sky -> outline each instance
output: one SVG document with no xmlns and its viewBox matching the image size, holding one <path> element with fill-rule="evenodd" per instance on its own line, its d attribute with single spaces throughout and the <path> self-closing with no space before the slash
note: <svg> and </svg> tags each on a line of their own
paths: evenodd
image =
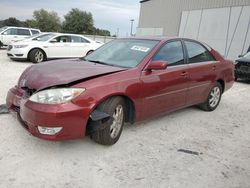
<svg viewBox="0 0 250 188">
<path fill-rule="evenodd" d="M 131 19 L 135 20 L 133 29 L 133 33 L 135 33 L 139 18 L 140 5 L 139 0 L 0 0 L 0 20 L 6 19 L 10 17 L 15 17 L 20 20 L 24 21 L 24 20 L 32 18 L 33 11 L 43 8 L 49 11 L 53 11 L 57 12 L 63 22 L 63 17 L 70 9 L 74 8 L 78 8 L 85 11 L 92 13 L 94 20 L 94 26 L 100 28 L 109 30 L 112 34 L 116 34 L 119 29 L 119 36 L 126 36 L 130 34 L 131 23 Z"/>
</svg>

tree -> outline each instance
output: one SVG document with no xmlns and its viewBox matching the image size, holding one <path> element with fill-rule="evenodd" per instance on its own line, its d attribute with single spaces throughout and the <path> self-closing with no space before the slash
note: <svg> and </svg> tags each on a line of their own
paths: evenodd
<svg viewBox="0 0 250 188">
<path fill-rule="evenodd" d="M 76 8 L 72 8 L 69 13 L 64 16 L 65 20 L 63 23 L 63 30 L 66 32 L 72 33 L 76 33 L 80 34 L 81 33 L 88 34 L 92 34 L 94 30 L 93 21 L 94 23 L 93 19 L 92 14 L 85 11 L 82 11 Z"/>
<path fill-rule="evenodd" d="M 95 28 L 94 31 L 94 33 L 92 34 L 96 35 L 107 36 L 111 36 L 110 31 L 97 28 Z"/>
<path fill-rule="evenodd" d="M 24 22 L 25 26 L 25 27 L 36 28 L 37 26 L 36 21 L 32 19 L 28 19 Z"/>
<path fill-rule="evenodd" d="M 14 17 L 10 17 L 10 18 L 3 20 L 1 24 L 4 26 L 15 26 L 20 27 L 24 26 L 24 23 L 23 22 L 19 20 Z"/>
<path fill-rule="evenodd" d="M 33 12 L 33 14 L 34 20 L 27 20 L 26 22 L 27 24 L 31 24 L 33 28 L 34 26 L 42 31 L 45 32 L 59 32 L 61 29 L 61 24 L 60 19 L 57 13 L 53 11 L 49 12 L 43 9 L 41 9 Z"/>
</svg>

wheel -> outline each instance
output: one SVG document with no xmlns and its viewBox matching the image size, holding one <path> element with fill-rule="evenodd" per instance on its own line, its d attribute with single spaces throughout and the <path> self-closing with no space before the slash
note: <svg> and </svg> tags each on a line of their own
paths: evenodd
<svg viewBox="0 0 250 188">
<path fill-rule="evenodd" d="M 126 109 L 125 108 L 125 103 L 122 97 L 113 97 L 107 100 L 97 107 L 97 109 L 110 115 L 111 119 L 110 117 L 108 120 L 103 121 L 103 120 L 97 122 L 93 122 L 98 124 L 98 126 L 103 127 L 103 128 L 96 131 L 91 134 L 91 138 L 96 142 L 103 145 L 111 145 L 115 144 L 118 140 L 121 134 L 123 128 Z"/>
<path fill-rule="evenodd" d="M 217 82 L 214 86 L 209 93 L 209 94 L 206 101 L 202 104 L 201 103 L 200 108 L 204 110 L 205 111 L 212 111 L 216 109 L 220 102 L 222 94 L 222 88 L 221 84 Z"/>
<path fill-rule="evenodd" d="M 86 55 L 88 55 L 92 53 L 93 51 L 94 50 L 89 50 L 91 51 L 88 51 Z"/>
<path fill-rule="evenodd" d="M 45 60 L 45 55 L 43 51 L 39 49 L 33 49 L 29 54 L 29 58 L 31 62 L 36 63 L 40 63 Z"/>
</svg>

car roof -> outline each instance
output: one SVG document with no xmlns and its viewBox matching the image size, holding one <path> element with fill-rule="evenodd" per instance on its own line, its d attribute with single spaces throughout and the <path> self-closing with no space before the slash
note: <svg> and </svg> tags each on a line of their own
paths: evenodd
<svg viewBox="0 0 250 188">
<path fill-rule="evenodd" d="M 144 36 L 142 37 L 135 37 L 119 38 L 120 39 L 130 39 L 145 40 L 155 40 L 159 41 L 164 42 L 175 39 L 179 39 L 188 40 L 200 43 L 201 44 L 207 48 L 209 50 L 210 50 L 213 48 L 211 47 L 207 44 L 201 41 L 194 39 L 190 38 L 186 38 L 174 36 Z"/>
<path fill-rule="evenodd" d="M 4 26 L 7 28 L 5 29 L 10 28 L 24 29 L 30 29 L 40 31 L 39 29 L 31 28 L 23 27 L 9 26 Z"/>
<path fill-rule="evenodd" d="M 120 38 L 121 39 L 131 39 L 146 40 L 151 40 L 166 41 L 172 39 L 176 39 L 179 37 L 173 36 L 174 37 L 168 36 L 145 36 L 141 37 L 134 37 Z"/>
</svg>

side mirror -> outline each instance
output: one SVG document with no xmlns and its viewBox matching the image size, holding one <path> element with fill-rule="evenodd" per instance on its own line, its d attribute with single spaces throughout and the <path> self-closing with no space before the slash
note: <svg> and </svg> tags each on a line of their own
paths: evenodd
<svg viewBox="0 0 250 188">
<path fill-rule="evenodd" d="M 52 39 L 51 41 L 50 39 L 50 43 L 56 43 L 58 41 L 56 39 Z"/>
<path fill-rule="evenodd" d="M 238 57 L 240 58 L 244 56 L 245 55 L 239 55 Z"/>
<path fill-rule="evenodd" d="M 147 70 L 151 70 L 149 71 L 154 70 L 163 70 L 167 68 L 168 63 L 165 61 L 160 60 L 158 61 L 151 61 L 148 65 L 146 69 Z"/>
<path fill-rule="evenodd" d="M 6 31 L 1 34 L 3 35 L 7 35 L 7 32 Z"/>
</svg>

